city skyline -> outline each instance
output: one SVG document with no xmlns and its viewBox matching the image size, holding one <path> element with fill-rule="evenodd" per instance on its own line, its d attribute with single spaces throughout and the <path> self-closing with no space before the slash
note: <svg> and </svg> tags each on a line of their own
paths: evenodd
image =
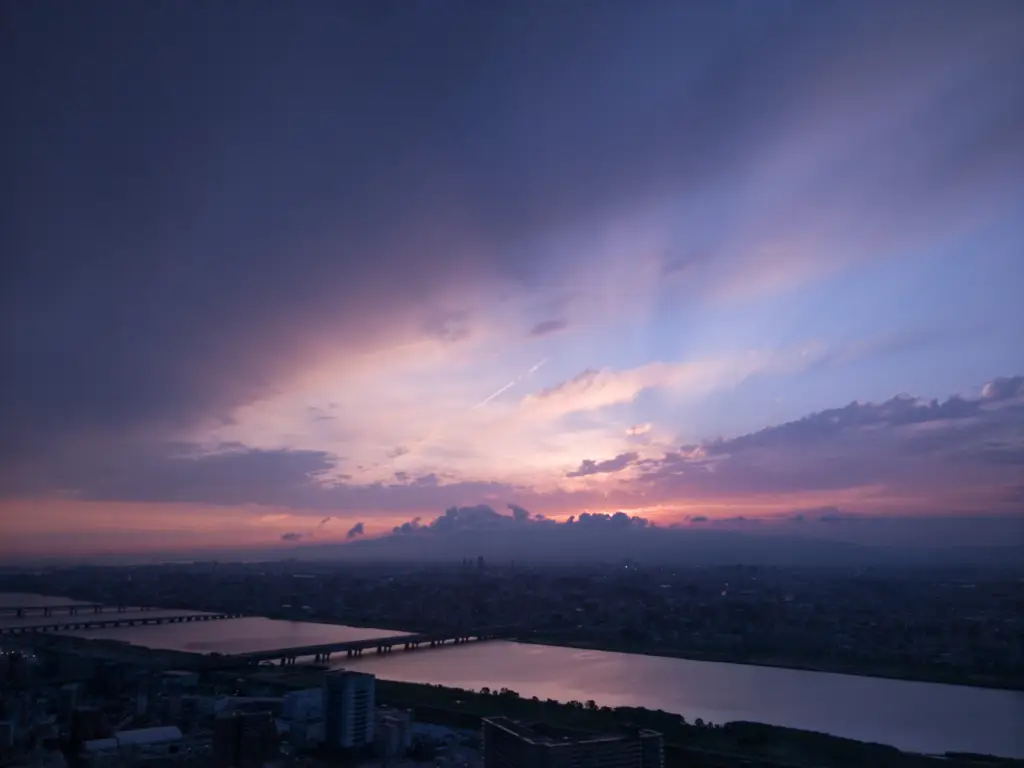
<svg viewBox="0 0 1024 768">
<path fill-rule="evenodd" d="M 1019 298 L 1024 281 L 1024 99 L 1015 81 L 1024 10 L 1013 0 L 974 2 L 704 3 L 492 5 L 267 7 L 247 15 L 197 4 L 16 6 L 4 32 L 5 90 L 16 109 L 2 131 L 12 151 L 2 199 L 11 236 L 2 284 L 0 499 L 0 557 L 341 544 L 433 525 L 451 510 L 479 508 L 545 525 L 620 512 L 659 527 L 794 528 L 795 522 L 877 517 L 917 524 L 1019 519 L 1024 513 L 1024 310 Z M 914 539 L 886 528 L 877 543 Z"/>
</svg>

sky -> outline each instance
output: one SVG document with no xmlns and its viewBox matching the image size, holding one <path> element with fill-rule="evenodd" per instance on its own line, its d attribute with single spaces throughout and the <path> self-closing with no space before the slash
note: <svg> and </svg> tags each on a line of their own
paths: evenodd
<svg viewBox="0 0 1024 768">
<path fill-rule="evenodd" d="M 1024 6 L 1017 0 L 586 2 L 254 2 L 246 4 L 56 0 L 6 5 L 0 37 L 3 121 L 0 427 L 0 558 L 370 540 L 483 505 L 513 519 L 509 503 L 551 522 L 622 512 L 660 529 L 751 518 L 763 522 L 867 517 L 906 521 L 1024 516 L 1024 58 Z"/>
</svg>

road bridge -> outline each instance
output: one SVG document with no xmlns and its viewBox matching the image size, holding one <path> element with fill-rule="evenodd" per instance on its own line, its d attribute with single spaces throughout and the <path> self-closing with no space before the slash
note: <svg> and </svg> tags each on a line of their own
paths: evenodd
<svg viewBox="0 0 1024 768">
<path fill-rule="evenodd" d="M 0 617 L 22 617 L 34 615 L 48 616 L 63 614 L 73 615 L 112 612 L 122 613 L 129 612 L 135 613 L 161 609 L 148 606 L 111 605 L 96 603 L 84 603 L 37 605 L 20 605 L 0 606 Z"/>
<path fill-rule="evenodd" d="M 278 662 L 283 666 L 295 664 L 299 658 L 311 658 L 316 662 L 329 662 L 333 653 L 344 653 L 349 657 L 358 657 L 368 650 L 373 650 L 379 654 L 389 653 L 398 648 L 409 651 L 424 647 L 435 647 L 511 637 L 516 631 L 510 627 L 487 627 L 474 629 L 445 632 L 403 634 L 367 639 L 347 641 L 227 655 L 212 654 L 206 657 L 205 666 L 213 668 L 258 665 L 265 662 Z"/>
<path fill-rule="evenodd" d="M 181 615 L 143 616 L 125 616 L 118 618 L 69 618 L 60 622 L 37 625 L 0 626 L 0 635 L 59 632 L 108 628 L 212 621 L 239 618 L 243 618 L 246 614 L 210 613 Z"/>
</svg>

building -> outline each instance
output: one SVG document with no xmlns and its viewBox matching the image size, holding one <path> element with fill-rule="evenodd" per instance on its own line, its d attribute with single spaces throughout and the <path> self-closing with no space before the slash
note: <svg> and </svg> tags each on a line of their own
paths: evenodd
<svg viewBox="0 0 1024 768">
<path fill-rule="evenodd" d="M 554 728 L 542 725 L 527 725 L 502 717 L 483 719 L 484 768 L 664 768 L 663 737 L 657 732 L 640 729 L 629 729 L 614 733 L 596 734 Z"/>
<path fill-rule="evenodd" d="M 412 714 L 410 710 L 404 710 L 381 708 L 376 711 L 375 718 L 375 742 L 378 754 L 387 759 L 397 758 L 405 754 L 412 746 Z"/>
<path fill-rule="evenodd" d="M 214 768 L 261 768 L 267 762 L 277 757 L 279 745 L 277 727 L 273 716 L 268 712 L 252 712 L 230 711 L 218 714 L 214 721 L 212 750 Z"/>
<path fill-rule="evenodd" d="M 0 757 L 5 756 L 14 749 L 16 729 L 16 725 L 14 720 L 4 720 L 0 722 Z"/>
<path fill-rule="evenodd" d="M 375 680 L 374 675 L 346 670 L 335 670 L 327 673 L 324 678 L 323 687 L 324 734 L 326 746 L 336 749 L 348 749 L 364 747 L 374 742 Z"/>
<path fill-rule="evenodd" d="M 69 731 L 69 740 L 73 746 L 78 746 L 87 741 L 97 739 L 110 732 L 104 726 L 103 712 L 96 706 L 78 705 L 73 709 Z"/>
<path fill-rule="evenodd" d="M 183 755 L 183 737 L 180 730 L 173 726 L 156 727 L 122 731 L 115 733 L 112 737 L 90 740 L 83 743 L 80 756 L 83 764 L 95 768 L 142 764 L 149 762 L 173 762 Z"/>
<path fill-rule="evenodd" d="M 324 698 L 321 688 L 311 688 L 296 691 L 292 691 L 284 695 L 282 705 L 282 717 L 289 721 L 305 722 L 322 719 Z"/>
<path fill-rule="evenodd" d="M 80 694 L 80 687 L 78 683 L 69 683 L 64 685 L 59 689 L 57 703 L 57 712 L 59 720 L 62 725 L 70 725 L 74 711 L 79 702 Z"/>
</svg>

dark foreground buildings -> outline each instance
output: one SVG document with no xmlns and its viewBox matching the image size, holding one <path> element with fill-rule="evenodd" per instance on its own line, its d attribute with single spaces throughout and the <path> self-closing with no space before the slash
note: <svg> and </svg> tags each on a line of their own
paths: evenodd
<svg viewBox="0 0 1024 768">
<path fill-rule="evenodd" d="M 597 734 L 574 731 L 541 725 L 527 725 L 502 717 L 483 719 L 485 768 L 663 768 L 664 763 L 662 735 L 656 732 L 640 729 L 633 729 L 612 733 Z"/>
</svg>

